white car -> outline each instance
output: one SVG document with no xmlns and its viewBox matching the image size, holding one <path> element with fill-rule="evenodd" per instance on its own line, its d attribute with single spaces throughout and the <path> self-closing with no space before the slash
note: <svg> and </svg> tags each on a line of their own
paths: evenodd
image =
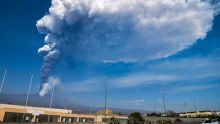
<svg viewBox="0 0 220 124">
<path fill-rule="evenodd" d="M 203 121 L 202 124 L 219 124 L 217 120 L 213 119 L 207 119 Z"/>
</svg>

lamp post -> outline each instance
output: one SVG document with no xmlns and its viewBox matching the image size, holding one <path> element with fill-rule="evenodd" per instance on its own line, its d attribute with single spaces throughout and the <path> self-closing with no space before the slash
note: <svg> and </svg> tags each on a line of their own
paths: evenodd
<svg viewBox="0 0 220 124">
<path fill-rule="evenodd" d="M 27 94 L 25 105 L 26 106 L 27 106 L 29 98 L 30 91 L 31 89 L 32 81 L 34 76 L 32 75 L 31 74 L 31 79 L 29 84 L 29 88 Z"/>
<path fill-rule="evenodd" d="M 51 109 L 53 101 L 54 92 L 54 88 L 55 80 L 54 78 L 52 86 L 52 90 L 50 102 L 49 108 Z M 50 115 L 48 115 L 48 122 L 50 122 Z"/>
<path fill-rule="evenodd" d="M 31 75 L 31 77 L 28 90 L 26 99 L 25 104 L 24 108 L 25 107 L 26 107 L 28 103 L 30 91 L 32 83 L 33 77 L 33 75 Z M 24 122 L 25 116 L 25 112 L 23 115 L 22 122 Z"/>
</svg>

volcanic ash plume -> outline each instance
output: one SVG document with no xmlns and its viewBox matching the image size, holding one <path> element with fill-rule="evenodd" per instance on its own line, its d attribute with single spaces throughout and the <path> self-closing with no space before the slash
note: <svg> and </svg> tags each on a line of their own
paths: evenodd
<svg viewBox="0 0 220 124">
<path fill-rule="evenodd" d="M 60 82 L 58 78 L 54 77 L 49 77 L 47 81 L 47 83 L 46 81 L 43 85 L 42 83 L 42 88 L 40 92 L 39 93 L 40 96 L 43 96 L 51 90 L 52 90 L 52 88 L 56 86 L 58 83 L 59 85 L 59 81 Z"/>
<path fill-rule="evenodd" d="M 195 43 L 198 39 L 202 39 L 206 37 L 207 32 L 211 29 L 216 7 L 209 2 L 200 0 L 129 0 L 52 0 L 52 5 L 49 10 L 49 13 L 37 22 L 38 31 L 46 35 L 45 40 L 45 45 L 39 49 L 39 53 L 43 56 L 43 63 L 41 73 L 41 80 L 42 84 L 41 91 L 42 92 L 44 85 L 53 71 L 54 65 L 67 57 L 71 59 L 81 61 L 122 62 L 129 62 L 146 61 L 164 58 L 174 54 L 186 48 Z"/>
</svg>

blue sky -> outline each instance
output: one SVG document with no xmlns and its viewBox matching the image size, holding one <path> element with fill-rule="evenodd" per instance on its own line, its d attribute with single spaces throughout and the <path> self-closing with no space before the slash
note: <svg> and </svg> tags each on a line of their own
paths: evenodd
<svg viewBox="0 0 220 124">
<path fill-rule="evenodd" d="M 107 81 L 108 85 L 108 106 L 113 107 L 136 109 L 152 110 L 163 111 L 160 91 L 164 90 L 166 99 L 167 109 L 178 111 L 184 111 L 183 103 L 186 102 L 188 105 L 188 110 L 194 110 L 193 103 L 195 99 L 198 109 L 203 110 L 207 109 L 216 110 L 220 109 L 220 62 L 219 64 L 220 56 L 220 15 L 214 17 L 212 29 L 208 32 L 206 38 L 197 40 L 194 44 L 167 57 L 147 61 L 129 62 L 113 62 L 83 61 L 66 57 L 61 61 L 56 63 L 57 65 L 52 74 L 58 76 L 60 80 L 60 84 L 56 86 L 55 93 L 57 97 L 64 97 L 80 104 L 91 106 L 103 106 L 104 96 L 103 92 L 104 82 L 104 76 L 108 77 Z M 22 0 L 18 2 L 7 0 L 3 0 L 0 6 L 1 13 L 0 34 L 1 32 L 0 51 L 0 75 L 3 75 L 5 69 L 8 70 L 3 92 L 15 94 L 25 93 L 28 88 L 28 84 L 31 74 L 34 74 L 34 78 L 31 93 L 38 93 L 41 81 L 40 76 L 42 63 L 42 56 L 38 54 L 38 49 L 44 45 L 44 34 L 39 34 L 36 26 L 36 22 L 48 13 L 48 9 L 51 5 L 51 0 Z M 91 59 L 97 59 L 95 56 Z"/>
</svg>

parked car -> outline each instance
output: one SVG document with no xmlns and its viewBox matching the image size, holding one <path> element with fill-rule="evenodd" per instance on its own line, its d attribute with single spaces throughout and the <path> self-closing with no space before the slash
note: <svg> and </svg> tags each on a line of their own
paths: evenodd
<svg viewBox="0 0 220 124">
<path fill-rule="evenodd" d="M 207 119 L 203 121 L 202 124 L 219 124 L 217 120 L 213 119 Z"/>
</svg>

